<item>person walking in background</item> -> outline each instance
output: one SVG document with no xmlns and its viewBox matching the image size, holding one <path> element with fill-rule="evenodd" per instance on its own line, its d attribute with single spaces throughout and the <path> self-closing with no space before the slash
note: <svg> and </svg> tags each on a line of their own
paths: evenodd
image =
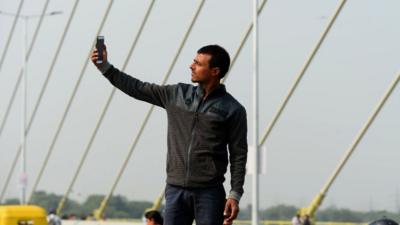
<svg viewBox="0 0 400 225">
<path fill-rule="evenodd" d="M 55 210 L 51 210 L 48 215 L 47 218 L 48 225 L 61 225 L 62 223 L 62 222 L 61 218 L 57 215 Z"/>
<path fill-rule="evenodd" d="M 300 214 L 297 213 L 294 217 L 293 216 L 291 223 L 292 221 L 292 225 L 301 225 Z"/>
<path fill-rule="evenodd" d="M 160 213 L 156 210 L 152 210 L 145 213 L 146 225 L 163 225 L 163 218 Z"/>
<path fill-rule="evenodd" d="M 109 63 L 107 59 L 107 51 L 104 45 L 103 63 L 97 63 L 98 55 L 97 48 L 93 51 L 91 59 L 95 65 L 113 85 L 132 97 L 166 109 L 168 119 L 168 128 L 167 175 L 165 195 L 166 201 L 164 219 L 165 225 L 191 225 L 195 219 L 196 225 L 212 225 L 231 224 L 238 214 L 239 210 L 239 201 L 243 193 L 243 189 L 248 148 L 247 141 L 247 121 L 245 108 L 231 95 L 227 92 L 225 87 L 220 81 L 228 71 L 230 64 L 230 58 L 225 49 L 217 45 L 208 45 L 199 49 L 190 67 L 192 82 L 198 85 L 180 83 L 173 85 L 159 85 L 143 82 L 122 72 Z M 231 188 L 227 197 L 223 185 L 228 166 L 230 162 Z"/>
<path fill-rule="evenodd" d="M 307 215 L 305 215 L 302 221 L 302 225 L 311 225 L 311 222 L 310 217 L 307 213 Z"/>
</svg>

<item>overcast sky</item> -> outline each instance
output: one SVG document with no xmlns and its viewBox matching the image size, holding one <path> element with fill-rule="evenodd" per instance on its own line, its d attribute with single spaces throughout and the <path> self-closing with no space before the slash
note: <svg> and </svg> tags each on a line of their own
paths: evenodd
<svg viewBox="0 0 400 225">
<path fill-rule="evenodd" d="M 265 207 L 278 204 L 307 206 L 323 186 L 343 155 L 373 111 L 378 102 L 400 70 L 400 14 L 400 2 L 396 0 L 356 0 L 347 2 L 267 141 L 267 175 L 260 175 L 260 206 Z M 271 121 L 272 117 L 326 26 L 339 1 L 303 0 L 269 0 L 259 18 L 260 86 L 260 136 Z M 377 209 L 400 210 L 400 137 L 400 90 L 398 86 L 327 194 L 322 207 L 335 206 L 361 210 Z M 27 141 L 28 193 L 29 193 L 86 59 L 109 0 L 86 0 L 80 2 L 67 35 Z M 74 199 L 83 199 L 90 194 L 107 194 L 149 108 L 148 104 L 133 99 L 118 91 L 114 97 L 71 195 Z M 93 66 L 89 64 L 40 185 L 39 190 L 64 194 L 113 87 Z M 126 72 L 146 81 L 160 83 L 168 68 L 195 11 L 199 1 L 170 0 L 156 2 L 127 68 Z M 206 2 L 167 83 L 190 82 L 189 66 L 198 48 L 206 44 L 221 44 L 233 55 L 238 47 L 242 36 L 251 21 L 252 1 L 219 0 Z M 153 200 L 160 194 L 165 182 L 166 130 L 166 116 L 163 109 L 156 108 L 137 146 L 115 193 L 124 195 L 133 200 Z M 48 11 L 63 11 L 62 15 L 46 17 L 28 64 L 28 112 L 31 113 L 50 66 L 75 1 L 51 0 Z M 111 63 L 121 69 L 150 1 L 138 1 L 115 0 L 103 31 Z M 249 125 L 249 145 L 252 139 L 252 72 L 251 39 L 249 39 L 235 65 L 231 69 L 226 88 L 247 108 Z M 0 122 L 4 115 L 22 63 L 23 44 L 22 19 L 17 26 L 6 58 L 0 72 Z M 0 183 L 2 188 L 21 139 L 21 96 L 19 92 L 4 131 L 0 137 Z M 13 21 L 13 17 L 0 16 L 0 51 L 2 55 Z M 40 14 L 46 0 L 25 1 L 22 14 Z M 18 164 L 5 198 L 18 197 Z M 1 0 L 0 11 L 16 13 L 19 1 Z M 242 208 L 251 202 L 251 177 L 247 175 Z M 28 24 L 30 39 L 39 19 L 31 19 Z"/>
</svg>

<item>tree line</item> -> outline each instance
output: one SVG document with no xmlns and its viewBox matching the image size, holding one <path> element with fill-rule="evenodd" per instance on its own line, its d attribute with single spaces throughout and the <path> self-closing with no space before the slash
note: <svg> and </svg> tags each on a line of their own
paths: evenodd
<svg viewBox="0 0 400 225">
<path fill-rule="evenodd" d="M 334 207 L 328 207 L 317 212 L 316 217 L 317 221 L 353 222 L 359 223 L 364 222 L 369 222 L 384 217 L 390 218 L 400 222 L 400 212 L 391 212 L 382 210 L 378 211 L 358 211 Z M 121 195 L 116 195 L 111 198 L 107 207 L 104 213 L 106 218 L 142 218 L 144 211 L 152 206 L 153 203 L 148 201 L 132 201 Z M 65 218 L 73 216 L 74 218 L 83 219 L 91 216 L 94 209 L 98 208 L 105 195 L 89 195 L 82 203 L 72 199 L 67 199 L 61 215 Z M 298 210 L 298 207 L 287 205 L 279 205 L 260 210 L 259 214 L 261 220 L 291 220 Z M 47 193 L 44 191 L 36 191 L 32 198 L 32 203 L 43 207 L 48 212 L 56 209 L 62 197 L 63 196 L 52 193 Z M 237 219 L 248 220 L 251 218 L 251 205 L 241 206 L 241 210 Z M 19 199 L 7 199 L 3 205 L 19 204 Z M 159 210 L 163 211 L 163 207 Z"/>
</svg>

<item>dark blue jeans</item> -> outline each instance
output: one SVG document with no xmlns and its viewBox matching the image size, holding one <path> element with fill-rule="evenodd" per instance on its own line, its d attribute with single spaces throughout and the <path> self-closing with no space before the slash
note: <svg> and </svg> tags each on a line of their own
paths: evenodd
<svg viewBox="0 0 400 225">
<path fill-rule="evenodd" d="M 164 225 L 191 225 L 195 219 L 197 225 L 223 225 L 223 214 L 225 203 L 225 191 L 222 185 L 216 187 L 204 188 L 184 188 L 167 184 L 165 192 L 165 196 L 166 202 L 164 216 Z"/>
</svg>

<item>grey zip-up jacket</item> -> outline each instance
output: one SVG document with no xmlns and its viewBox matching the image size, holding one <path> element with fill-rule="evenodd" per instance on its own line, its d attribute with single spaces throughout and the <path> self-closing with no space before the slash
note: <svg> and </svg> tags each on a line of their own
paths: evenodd
<svg viewBox="0 0 400 225">
<path fill-rule="evenodd" d="M 168 116 L 168 130 L 167 175 L 167 183 L 186 188 L 195 188 L 210 187 L 220 185 L 224 182 L 229 157 L 231 177 L 231 190 L 228 197 L 239 201 L 243 193 L 243 187 L 245 175 L 245 169 L 247 158 L 247 122 L 245 108 L 227 92 L 222 84 L 214 90 L 203 100 L 204 93 L 201 87 L 182 83 L 164 86 L 143 82 L 122 72 L 109 64 L 106 68 L 101 69 L 105 77 L 116 87 L 132 97 L 164 108 Z"/>
</svg>

